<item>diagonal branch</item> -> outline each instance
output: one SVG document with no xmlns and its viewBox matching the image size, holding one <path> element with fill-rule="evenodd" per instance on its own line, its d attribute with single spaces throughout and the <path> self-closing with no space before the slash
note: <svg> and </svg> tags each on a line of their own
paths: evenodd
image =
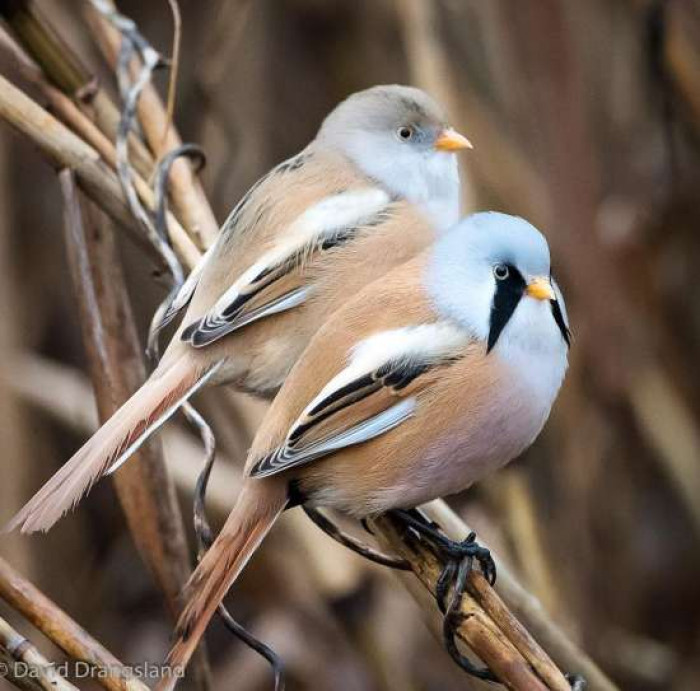
<svg viewBox="0 0 700 691">
<path fill-rule="evenodd" d="M 47 659 L 41 655 L 34 645 L 10 626 L 4 619 L 0 618 L 0 658 L 3 662 L 0 668 L 2 672 L 1 678 L 6 678 L 19 688 L 29 691 L 77 691 L 76 687 L 61 676 Z"/>
<path fill-rule="evenodd" d="M 97 151 L 76 135 L 3 77 L 0 75 L 0 117 L 31 140 L 56 168 L 69 168 L 75 172 L 77 183 L 85 193 L 128 233 L 135 242 L 146 250 L 159 267 L 163 265 L 160 255 L 136 227 L 116 176 L 100 157 Z M 175 249 L 185 265 L 194 267 L 200 255 L 199 251 L 181 227 L 173 225 L 174 234 L 171 238 Z"/>
<path fill-rule="evenodd" d="M 22 615 L 57 646 L 75 660 L 84 662 L 100 671 L 94 678 L 109 691 L 146 691 L 145 685 L 136 679 L 109 673 L 124 667 L 124 665 L 35 586 L 26 580 L 5 561 L 0 558 L 0 597 L 11 607 Z"/>
<path fill-rule="evenodd" d="M 570 691 L 570 685 L 551 660 L 513 616 L 479 573 L 473 572 L 469 576 L 470 590 L 465 595 L 462 602 L 460 622 L 455 632 L 494 673 L 506 687 L 523 691 Z M 370 522 L 380 541 L 408 562 L 414 574 L 431 593 L 435 594 L 439 577 L 444 565 L 412 531 L 407 531 L 390 516 L 382 516 Z"/>
</svg>

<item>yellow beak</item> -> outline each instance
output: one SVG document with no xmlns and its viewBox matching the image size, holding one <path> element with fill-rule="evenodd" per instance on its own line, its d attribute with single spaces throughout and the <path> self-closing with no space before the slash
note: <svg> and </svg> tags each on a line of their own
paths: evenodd
<svg viewBox="0 0 700 691">
<path fill-rule="evenodd" d="M 548 277 L 536 277 L 528 283 L 526 290 L 527 295 L 538 300 L 555 300 L 556 298 L 555 294 Z"/>
<path fill-rule="evenodd" d="M 451 128 L 449 128 L 442 131 L 437 138 L 434 144 L 434 148 L 439 151 L 453 152 L 464 149 L 472 149 L 473 146 L 469 140 L 465 137 Z"/>
</svg>

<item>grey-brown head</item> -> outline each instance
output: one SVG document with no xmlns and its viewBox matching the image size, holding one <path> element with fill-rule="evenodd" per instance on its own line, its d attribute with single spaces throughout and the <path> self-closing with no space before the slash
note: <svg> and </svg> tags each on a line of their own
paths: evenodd
<svg viewBox="0 0 700 691">
<path fill-rule="evenodd" d="M 412 87 L 396 85 L 378 86 L 353 94 L 340 104 L 327 116 L 320 129 L 317 140 L 319 144 L 339 149 L 349 157 L 361 170 L 397 195 L 422 206 L 439 228 L 447 228 L 459 218 L 459 181 L 455 151 L 471 147 L 469 141 L 450 127 L 444 108 L 423 91 Z"/>
</svg>

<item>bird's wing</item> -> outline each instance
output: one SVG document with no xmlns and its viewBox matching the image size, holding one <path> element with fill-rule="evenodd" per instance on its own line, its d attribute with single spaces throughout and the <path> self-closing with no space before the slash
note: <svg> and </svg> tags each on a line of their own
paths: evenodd
<svg viewBox="0 0 700 691">
<path fill-rule="evenodd" d="M 168 325 L 190 302 L 197 287 L 203 271 L 207 263 L 215 253 L 216 243 L 213 243 L 209 248 L 201 257 L 197 263 L 193 268 L 175 295 L 162 317 L 158 328 L 161 329 Z"/>
<path fill-rule="evenodd" d="M 467 334 L 456 326 L 446 322 L 439 322 L 383 331 L 373 335 L 356 345 L 351 354 L 347 366 L 329 381 L 290 427 L 283 444 L 253 463 L 250 472 L 251 477 L 264 477 L 310 462 L 340 449 L 370 440 L 398 426 L 412 415 L 415 409 L 417 394 L 430 386 L 440 367 L 448 366 L 460 357 L 469 341 Z"/>
<path fill-rule="evenodd" d="M 382 223 L 391 218 L 393 212 L 392 199 L 386 191 L 376 186 L 364 186 L 330 194 L 314 202 L 298 215 L 257 259 L 234 280 L 205 315 L 188 326 L 182 333 L 182 339 L 197 347 L 205 346 L 245 325 L 275 313 L 295 307 L 305 301 L 310 293 L 310 288 L 303 275 L 303 268 L 318 255 L 351 240 L 359 232 Z"/>
</svg>

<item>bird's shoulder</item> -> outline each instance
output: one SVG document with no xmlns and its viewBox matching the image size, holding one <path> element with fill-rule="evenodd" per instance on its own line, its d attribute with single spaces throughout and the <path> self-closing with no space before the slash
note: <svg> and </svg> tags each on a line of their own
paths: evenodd
<svg viewBox="0 0 700 691">
<path fill-rule="evenodd" d="M 366 176 L 348 159 L 338 152 L 312 144 L 302 151 L 274 167 L 251 186 L 229 214 L 221 229 L 223 250 L 228 243 L 238 246 L 244 235 L 250 235 L 258 243 L 267 239 L 274 239 L 282 228 L 287 226 L 306 210 L 324 199 L 347 191 L 374 186 L 373 182 Z"/>
<path fill-rule="evenodd" d="M 385 385 L 386 391 L 373 396 L 372 401 L 359 395 L 351 407 L 322 428 L 327 431 L 336 423 L 344 427 L 353 419 L 360 419 L 371 411 L 377 412 L 390 403 L 393 396 L 404 396 L 432 381 L 431 364 L 453 360 L 469 347 L 469 337 L 453 324 L 448 324 L 435 310 L 422 284 L 426 257 L 417 257 L 365 288 L 335 312 L 313 339 L 287 379 L 257 434 L 250 451 L 248 470 L 259 460 L 283 444 L 294 427 L 311 407 L 324 405 L 324 400 L 333 401 L 338 391 L 369 375 Z"/>
</svg>

